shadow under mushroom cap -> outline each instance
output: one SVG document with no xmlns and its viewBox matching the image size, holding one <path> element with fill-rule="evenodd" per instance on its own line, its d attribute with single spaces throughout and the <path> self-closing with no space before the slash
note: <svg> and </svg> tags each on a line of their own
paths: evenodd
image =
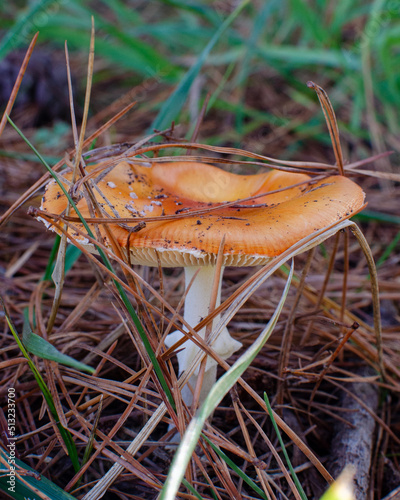
<svg viewBox="0 0 400 500">
<path fill-rule="evenodd" d="M 233 201 L 286 188 L 282 191 L 207 213 L 172 220 L 149 222 L 140 231 L 129 234 L 128 226 L 109 225 L 121 246 L 126 248 L 128 241 L 133 263 L 157 266 L 157 252 L 163 266 L 205 265 L 214 264 L 222 236 L 225 234 L 224 265 L 238 265 L 245 266 L 261 264 L 278 255 L 303 238 L 337 222 L 349 218 L 363 208 L 365 195 L 360 187 L 348 178 L 340 176 L 331 176 L 315 182 L 308 175 L 274 171 L 253 175 L 239 175 L 230 173 L 211 165 L 191 162 L 155 163 L 151 168 L 133 165 L 123 160 L 96 183 L 104 198 L 95 190 L 96 198 L 105 211 L 112 217 L 161 217 L 167 215 L 183 214 L 187 211 L 215 208 L 224 202 Z M 42 209 L 51 213 L 61 214 L 68 204 L 57 183 L 50 181 L 42 201 Z M 98 164 L 87 168 L 87 173 L 95 179 L 107 165 Z M 86 219 L 90 216 L 86 201 L 83 197 L 76 205 Z M 72 236 L 91 251 L 95 249 L 82 236 L 71 232 Z M 137 226 L 137 221 L 133 220 L 131 227 Z M 304 182 L 301 186 L 289 187 Z M 67 180 L 71 174 L 64 174 Z"/>
</svg>

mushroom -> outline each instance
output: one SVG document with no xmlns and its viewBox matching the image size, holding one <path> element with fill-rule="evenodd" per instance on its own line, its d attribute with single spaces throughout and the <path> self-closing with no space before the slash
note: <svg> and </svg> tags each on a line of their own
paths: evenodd
<svg viewBox="0 0 400 500">
<path fill-rule="evenodd" d="M 364 194 L 360 187 L 348 178 L 337 175 L 314 181 L 307 174 L 289 173 L 275 170 L 255 175 L 237 175 L 208 164 L 181 161 L 170 163 L 154 162 L 150 168 L 122 161 L 98 180 L 96 195 L 99 203 L 110 216 L 129 217 L 160 218 L 147 223 L 140 231 L 132 232 L 125 226 L 112 224 L 110 228 L 123 249 L 129 247 L 131 262 L 150 266 L 185 267 L 186 287 L 194 279 L 185 299 L 184 320 L 194 328 L 208 313 L 217 257 L 221 239 L 226 237 L 222 254 L 222 266 L 254 266 L 266 263 L 303 238 L 338 221 L 348 218 L 364 207 Z M 54 180 L 48 184 L 42 203 L 42 210 L 60 215 L 67 206 L 67 200 Z M 211 346 L 224 361 L 241 347 L 241 343 L 232 338 L 226 327 Z M 190 367 L 199 348 L 188 339 L 177 354 L 180 375 Z M 217 362 L 208 355 L 200 398 L 205 397 L 216 379 Z M 197 382 L 198 368 L 181 393 L 186 404 L 192 404 L 192 390 Z M 173 332 L 166 338 L 166 346 L 172 346 L 183 337 L 181 332 Z M 74 238 L 93 252 L 95 248 L 81 234 L 71 232 Z M 77 205 L 83 216 L 90 217 L 86 201 L 83 197 Z M 87 167 L 87 173 L 93 176 L 102 169 L 102 165 Z M 220 305 L 221 284 L 219 282 L 216 308 Z M 186 214 L 184 218 L 162 217 Z M 220 204 L 243 200 L 225 207 Z M 267 193 L 253 200 L 247 198 Z M 107 236 L 100 231 L 107 245 Z M 204 329 L 198 332 L 204 339 Z M 195 210 L 201 214 L 189 215 Z M 134 220 L 129 226 L 137 226 Z M 214 317 L 213 325 L 219 321 Z"/>
</svg>

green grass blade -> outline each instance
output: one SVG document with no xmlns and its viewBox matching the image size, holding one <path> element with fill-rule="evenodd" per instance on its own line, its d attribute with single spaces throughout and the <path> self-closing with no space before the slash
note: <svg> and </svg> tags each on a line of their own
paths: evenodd
<svg viewBox="0 0 400 500">
<path fill-rule="evenodd" d="M 131 25 L 136 25 L 144 23 L 142 17 L 139 13 L 138 9 L 132 8 L 132 6 L 128 4 L 124 1 L 118 0 L 102 0 L 102 3 L 107 5 L 110 9 L 118 18 L 119 23 L 123 23 Z M 80 3 L 80 0 L 77 2 L 74 3 Z"/>
<path fill-rule="evenodd" d="M 355 5 L 354 0 L 341 0 L 341 2 L 337 2 L 334 9 L 332 13 L 333 17 L 330 23 L 330 28 L 332 33 L 338 33 L 339 37 L 344 25 L 350 21 L 349 17 L 355 10 Z"/>
<path fill-rule="evenodd" d="M 0 458 L 2 463 L 6 462 L 9 466 L 12 465 L 27 484 L 23 482 L 15 475 L 15 484 L 11 482 L 11 478 L 10 473 L 2 473 L 0 476 L 0 490 L 7 494 L 11 498 L 15 500 L 23 500 L 44 498 L 36 493 L 39 492 L 43 495 L 47 495 L 47 498 L 51 500 L 76 500 L 73 496 L 63 490 L 44 476 L 36 472 L 22 461 L 8 454 L 0 448 Z M 4 472 L 4 467 L 0 467 L 2 468 Z"/>
<path fill-rule="evenodd" d="M 36 26 L 38 22 L 42 22 L 43 16 L 49 17 L 50 6 L 58 2 L 55 0 L 38 0 L 40 1 L 30 3 L 28 8 L 15 24 L 7 33 L 2 40 L 0 44 L 0 61 L 10 52 L 17 49 L 22 45 L 31 43 L 31 35 L 38 30 Z"/>
<path fill-rule="evenodd" d="M 161 130 L 169 126 L 173 120 L 177 117 L 183 106 L 186 101 L 190 88 L 194 80 L 198 75 L 210 52 L 221 36 L 224 32 L 240 13 L 250 0 L 243 0 L 239 5 L 220 26 L 214 35 L 203 50 L 195 63 L 180 81 L 176 89 L 163 105 L 160 111 L 150 128 L 151 132 L 154 129 Z"/>
<path fill-rule="evenodd" d="M 138 331 L 147 353 L 152 363 L 157 377 L 172 407 L 176 408 L 172 394 L 166 381 L 159 363 L 152 348 L 149 340 L 138 317 L 121 284 L 116 280 L 113 281 L 128 312 Z M 36 154 L 50 174 L 55 180 L 75 211 L 90 237 L 95 238 L 87 223 L 68 192 L 53 171 L 40 154 L 22 132 L 8 116 L 7 120 L 20 136 Z M 97 251 L 108 269 L 115 274 L 111 264 L 107 256 L 101 248 L 96 246 Z"/>
<path fill-rule="evenodd" d="M 301 26 L 305 36 L 301 38 L 306 38 L 318 45 L 322 45 L 327 40 L 329 32 L 321 21 L 321 12 L 317 12 L 314 3 L 312 6 L 309 2 L 305 2 L 302 0 L 290 0 L 292 14 L 297 20 L 297 21 Z"/>
<path fill-rule="evenodd" d="M 235 117 L 235 127 L 237 132 L 242 136 L 244 131 L 243 129 L 244 121 L 244 114 L 243 110 L 245 93 L 244 89 L 252 69 L 252 62 L 258 40 L 265 27 L 270 16 L 280 2 L 280 0 L 274 0 L 266 3 L 255 18 L 252 30 L 248 41 L 243 40 L 243 44 L 247 46 L 241 62 L 235 82 L 235 87 L 240 87 L 241 94 L 240 103 L 240 107 Z"/>
<path fill-rule="evenodd" d="M 185 478 L 183 478 L 182 483 L 198 500 L 203 500 L 203 498 L 194 488 Z"/>
<path fill-rule="evenodd" d="M 270 417 L 275 431 L 281 446 L 285 459 L 287 463 L 294 482 L 300 495 L 303 500 L 307 500 L 307 497 L 302 487 L 295 471 L 292 465 L 290 460 L 280 432 L 275 420 L 270 403 L 268 397 L 266 393 L 264 393 L 264 398 L 268 411 Z"/>
<path fill-rule="evenodd" d="M 257 51 L 260 57 L 270 63 L 275 61 L 281 61 L 287 63 L 289 67 L 294 68 L 304 66 L 308 66 L 311 64 L 317 64 L 326 67 L 340 68 L 342 69 L 359 71 L 361 68 L 361 63 L 359 57 L 355 54 L 349 53 L 345 56 L 342 51 L 335 49 L 310 49 L 306 47 L 299 47 L 292 45 L 268 45 L 264 44 L 257 47 Z"/>
<path fill-rule="evenodd" d="M 227 82 L 235 67 L 235 63 L 230 63 L 232 64 L 229 64 L 217 87 L 213 93 L 210 97 L 207 109 L 208 110 L 212 109 L 217 101 L 220 94 L 225 87 L 225 85 Z M 193 124 L 193 128 L 192 132 L 193 132 L 195 125 L 196 124 Z M 191 133 L 189 137 L 192 135 Z"/>
<path fill-rule="evenodd" d="M 239 477 L 243 479 L 243 481 L 247 483 L 262 499 L 268 500 L 268 498 L 262 490 L 262 489 L 258 487 L 256 483 L 241 470 L 227 455 L 214 444 L 204 435 L 202 436 L 220 457 L 226 462 L 229 467 L 236 472 Z"/>
<path fill-rule="evenodd" d="M 67 448 L 69 456 L 74 467 L 75 472 L 78 472 L 80 468 L 76 446 L 69 431 L 61 425 L 53 400 L 52 396 L 48 388 L 39 371 L 36 367 L 28 352 L 28 351 L 22 340 L 21 340 L 13 323 L 3 300 L 0 295 L 0 302 L 3 308 L 7 323 L 14 338 L 23 355 L 27 360 L 29 366 L 36 380 L 59 430 L 62 438 Z"/>
<path fill-rule="evenodd" d="M 205 421 L 214 410 L 224 396 L 238 380 L 259 352 L 272 333 L 281 312 L 287 296 L 293 274 L 293 263 L 292 261 L 291 271 L 287 281 L 279 303 L 273 315 L 265 328 L 258 338 L 252 345 L 216 383 L 211 390 L 196 416 L 191 421 L 184 435 L 172 462 L 165 484 L 158 500 L 174 500 L 177 493 L 186 470 L 187 465 L 194 450 L 202 430 Z"/>
<path fill-rule="evenodd" d="M 367 222 L 371 221 L 382 222 L 384 223 L 400 225 L 400 217 L 396 215 L 390 214 L 369 210 L 366 210 L 361 213 L 355 215 L 353 220 L 367 221 Z"/>
<path fill-rule="evenodd" d="M 252 61 L 256 46 L 257 46 L 258 40 L 266 26 L 268 19 L 277 6 L 282 2 L 279 0 L 273 0 L 265 3 L 263 7 L 255 17 L 253 26 L 248 41 L 244 39 L 243 43 L 246 47 L 239 69 L 237 76 L 235 79 L 235 84 L 243 86 L 246 82 L 249 75 L 252 70 Z"/>
<path fill-rule="evenodd" d="M 372 211 L 365 210 L 364 212 L 356 215 L 353 219 L 364 221 L 376 221 L 384 223 L 400 225 L 400 217 L 395 215 Z M 377 268 L 381 266 L 388 258 L 395 249 L 398 244 L 400 240 L 400 232 L 398 232 L 393 239 L 387 246 L 385 250 L 378 260 L 376 264 Z"/>
<path fill-rule="evenodd" d="M 82 466 L 83 468 L 89 459 L 93 449 L 93 445 L 95 441 L 97 431 L 100 418 L 103 408 L 103 394 L 101 397 L 98 408 L 96 413 L 95 420 L 90 433 L 88 441 L 85 447 L 84 454 L 82 461 Z M 81 483 L 83 479 L 83 475 L 82 474 L 76 483 L 70 483 L 70 490 L 75 484 L 77 489 Z"/>
<path fill-rule="evenodd" d="M 175 7 L 181 10 L 185 10 L 193 13 L 205 18 L 212 22 L 217 23 L 221 21 L 218 14 L 217 9 L 213 8 L 213 4 L 206 5 L 199 3 L 186 0 L 181 1 L 175 0 L 157 0 L 161 3 L 171 6 Z"/>
<path fill-rule="evenodd" d="M 96 54 L 103 57 L 120 68 L 124 68 L 139 74 L 143 77 L 147 78 L 156 74 L 170 79 L 178 74 L 177 68 L 170 64 L 158 54 L 158 57 L 153 59 L 145 52 L 152 53 L 145 44 L 141 44 L 136 40 L 132 38 L 115 39 L 116 32 L 110 28 L 107 30 L 113 32 L 108 35 L 114 41 L 111 43 L 107 40 L 96 39 Z M 77 49 L 88 44 L 90 40 L 89 35 L 84 31 L 75 27 L 67 28 L 59 24 L 58 26 L 52 25 L 47 26 L 42 30 L 44 38 L 61 43 L 68 38 L 68 45 Z"/>
<path fill-rule="evenodd" d="M 58 249 L 61 239 L 59 235 L 56 235 L 55 240 L 49 259 L 43 278 L 44 281 L 50 281 L 52 273 L 54 269 L 54 261 L 57 254 Z M 65 275 L 71 269 L 80 256 L 82 252 L 76 247 L 70 244 L 67 248 L 65 262 Z"/>
<path fill-rule="evenodd" d="M 376 264 L 376 267 L 380 267 L 389 257 L 393 251 L 394 251 L 400 240 L 400 232 L 398 232 L 394 238 L 386 248 L 384 252 L 378 260 Z"/>
<path fill-rule="evenodd" d="M 48 261 L 43 278 L 43 281 L 50 281 L 51 279 L 51 275 L 53 271 L 54 267 L 54 262 L 57 255 L 58 249 L 61 241 L 61 237 L 57 234 L 55 238 L 54 242 Z"/>
<path fill-rule="evenodd" d="M 62 353 L 48 341 L 38 335 L 33 333 L 26 318 L 25 317 L 22 340 L 26 349 L 29 353 L 37 356 L 43 359 L 51 360 L 64 365 L 92 374 L 95 372 L 95 369 L 83 363 L 82 363 L 67 355 Z"/>
<path fill-rule="evenodd" d="M 180 70 L 165 57 L 160 50 L 155 49 L 152 43 L 145 41 L 133 31 L 136 26 L 143 27 L 145 24 L 131 7 L 125 7 L 125 16 L 121 11 L 120 13 L 124 18 L 124 24 L 109 21 L 106 11 L 103 15 L 99 10 L 93 10 L 87 3 L 75 0 L 64 4 L 64 8 L 52 17 L 52 22 L 44 25 L 40 30 L 41 39 L 62 44 L 67 40 L 70 47 L 74 47 L 79 50 L 83 47 L 88 45 L 90 41 L 91 17 L 94 17 L 97 30 L 103 34 L 96 39 L 96 54 L 107 59 L 121 68 L 125 67 L 147 78 L 151 74 L 158 73 L 172 79 L 180 74 Z M 118 16 L 118 5 L 112 0 L 110 6 L 114 11 L 114 15 Z"/>
<path fill-rule="evenodd" d="M 79 258 L 82 253 L 78 248 L 72 245 L 68 245 L 66 253 L 65 266 L 65 273 L 72 269 L 73 266 Z"/>
</svg>

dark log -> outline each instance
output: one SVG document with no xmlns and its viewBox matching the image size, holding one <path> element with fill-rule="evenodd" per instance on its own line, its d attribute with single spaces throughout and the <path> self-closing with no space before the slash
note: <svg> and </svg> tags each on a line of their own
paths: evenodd
<svg viewBox="0 0 400 500">
<path fill-rule="evenodd" d="M 355 467 L 354 488 L 356 500 L 368 500 L 369 496 L 370 470 L 373 444 L 374 440 L 375 421 L 373 417 L 378 408 L 378 392 L 376 384 L 367 380 L 366 382 L 344 384 L 345 389 L 340 392 L 338 406 L 349 411 L 342 414 L 349 423 L 349 426 L 340 421 L 335 424 L 331 450 L 331 455 L 329 471 L 336 479 L 347 464 Z M 370 367 L 359 370 L 355 375 L 362 377 L 370 377 L 376 375 Z"/>
</svg>

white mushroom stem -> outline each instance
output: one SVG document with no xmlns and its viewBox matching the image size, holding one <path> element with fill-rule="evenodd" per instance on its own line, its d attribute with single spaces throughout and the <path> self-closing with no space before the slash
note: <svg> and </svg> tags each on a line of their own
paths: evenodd
<svg viewBox="0 0 400 500">
<path fill-rule="evenodd" d="M 187 289 L 191 281 L 196 272 L 198 272 L 186 296 L 184 314 L 184 319 L 190 326 L 194 327 L 209 314 L 209 309 L 215 272 L 215 266 L 193 266 L 185 268 L 185 285 Z M 231 337 L 227 329 L 225 327 L 211 345 L 212 349 L 224 360 L 228 358 L 241 347 L 241 343 Z M 193 361 L 200 348 L 195 345 L 192 341 L 188 340 L 177 354 L 179 369 L 179 376 L 192 365 Z M 200 403 L 204 400 L 216 380 L 217 366 L 217 362 L 208 355 L 200 396 Z M 187 384 L 182 390 L 182 397 L 185 403 L 190 407 L 193 401 L 193 392 L 196 386 L 199 369 L 199 365 Z M 165 344 L 170 347 L 178 341 L 184 336 L 181 332 L 175 331 L 167 336 Z M 221 299 L 221 292 L 222 276 L 224 268 L 222 268 L 216 301 L 215 308 L 219 307 Z M 206 328 L 204 328 L 198 332 L 203 339 L 205 338 Z M 218 324 L 220 317 L 216 316 L 213 321 L 213 327 Z"/>
</svg>

